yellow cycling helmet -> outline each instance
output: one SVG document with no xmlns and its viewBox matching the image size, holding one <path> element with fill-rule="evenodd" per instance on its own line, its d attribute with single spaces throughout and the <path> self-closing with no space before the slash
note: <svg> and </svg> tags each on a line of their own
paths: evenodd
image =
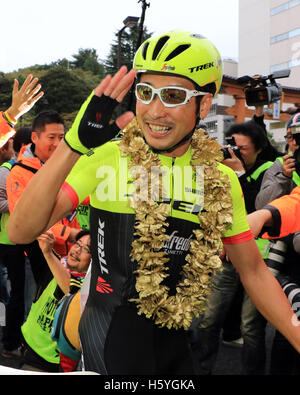
<svg viewBox="0 0 300 395">
<path fill-rule="evenodd" d="M 202 91 L 209 92 L 215 96 L 218 92 L 221 86 L 223 73 L 222 60 L 220 54 L 214 45 L 207 39 L 201 35 L 190 32 L 178 30 L 174 30 L 161 34 L 154 35 L 144 42 L 138 49 L 134 59 L 133 67 L 138 73 L 143 72 L 167 73 L 187 78 L 195 83 L 197 88 Z"/>
</svg>

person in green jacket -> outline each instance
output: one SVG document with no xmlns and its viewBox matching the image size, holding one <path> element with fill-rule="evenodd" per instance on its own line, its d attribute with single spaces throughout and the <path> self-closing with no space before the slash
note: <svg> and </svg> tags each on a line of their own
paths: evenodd
<svg viewBox="0 0 300 395">
<path fill-rule="evenodd" d="M 54 316 L 58 303 L 65 294 L 76 293 L 80 288 L 86 272 L 91 262 L 90 241 L 89 230 L 83 230 L 76 235 L 76 241 L 70 250 L 67 257 L 59 259 L 53 250 L 53 246 L 55 238 L 52 232 L 48 231 L 38 237 L 39 245 L 49 266 L 41 268 L 42 275 L 41 282 L 42 289 L 39 298 L 33 303 L 27 319 L 21 328 L 24 342 L 23 346 L 24 350 L 23 370 L 54 372 L 60 371 L 60 352 L 55 341 L 51 338 L 51 334 Z"/>
</svg>

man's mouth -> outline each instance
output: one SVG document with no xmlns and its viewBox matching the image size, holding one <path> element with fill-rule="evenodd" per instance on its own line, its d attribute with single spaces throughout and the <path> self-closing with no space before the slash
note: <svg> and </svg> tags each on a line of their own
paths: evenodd
<svg viewBox="0 0 300 395">
<path fill-rule="evenodd" d="M 75 260 L 78 262 L 80 262 L 80 258 L 75 254 L 74 253 L 70 253 L 70 256 Z"/>
<path fill-rule="evenodd" d="M 168 133 L 169 133 L 172 128 L 172 127 L 169 126 L 157 125 L 150 123 L 146 123 L 151 134 L 158 135 L 164 135 Z"/>
</svg>

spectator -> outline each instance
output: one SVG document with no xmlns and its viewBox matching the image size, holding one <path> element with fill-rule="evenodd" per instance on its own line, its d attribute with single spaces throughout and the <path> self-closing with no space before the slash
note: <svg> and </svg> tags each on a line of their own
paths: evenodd
<svg viewBox="0 0 300 395">
<path fill-rule="evenodd" d="M 300 176 L 297 174 L 295 166 L 295 159 L 293 158 L 293 154 L 298 147 L 292 135 L 291 126 L 299 122 L 300 125 L 300 114 L 296 114 L 291 117 L 287 125 L 286 137 L 288 146 L 288 152 L 285 156 L 277 158 L 273 165 L 268 170 L 264 175 L 260 193 L 257 195 L 255 203 L 257 209 L 261 208 L 271 201 L 279 197 L 290 193 L 295 186 L 300 185 Z"/>
<path fill-rule="evenodd" d="M 193 346 L 200 365 L 200 374 L 211 374 L 217 354 L 221 329 L 228 318 L 227 314 L 236 298 L 240 298 L 240 290 L 241 284 L 239 276 L 231 262 L 224 259 L 222 271 L 218 271 L 213 278 L 211 294 L 208 298 L 206 310 L 199 324 L 198 341 Z M 245 199 L 246 209 L 248 213 L 255 211 L 255 198 L 260 189 L 261 183 L 266 169 L 270 167 L 273 162 L 263 160 L 259 158 L 269 146 L 268 139 L 260 126 L 252 120 L 247 122 L 232 125 L 226 133 L 226 137 L 234 137 L 239 150 L 240 158 L 229 148 L 232 157 L 222 162 L 232 168 L 238 175 Z M 241 300 L 241 331 L 243 340 L 242 361 L 242 373 L 247 375 L 256 374 L 265 374 L 265 329 L 266 321 L 253 304 L 245 291 Z M 262 256 L 266 258 L 265 248 L 268 241 L 257 239 L 256 241 Z M 235 316 L 236 321 L 240 323 L 240 316 Z M 230 322 L 234 322 L 233 316 Z"/>
<path fill-rule="evenodd" d="M 53 233 L 49 231 L 41 235 L 38 239 L 39 245 L 49 266 L 41 264 L 41 270 L 43 273 L 43 283 L 40 284 L 43 288 L 39 297 L 33 304 L 26 321 L 22 326 L 23 342 L 23 349 L 24 353 L 22 369 L 27 370 L 50 372 L 56 372 L 60 371 L 60 354 L 56 342 L 52 340 L 51 333 L 54 315 L 59 301 L 64 294 L 75 293 L 79 290 L 91 260 L 89 231 L 83 230 L 76 235 L 76 240 L 74 244 L 70 249 L 68 256 L 61 259 L 53 252 L 53 248 L 55 241 Z"/>
<path fill-rule="evenodd" d="M 283 156 L 284 154 L 283 153 L 278 151 L 277 148 L 272 145 L 268 139 L 266 147 L 261 154 L 260 157 L 261 160 L 274 161 L 279 157 Z M 255 113 L 252 119 L 255 122 L 261 127 L 264 132 L 264 133 L 267 138 L 267 131 L 266 126 L 264 122 L 264 106 L 255 106 Z"/>
<path fill-rule="evenodd" d="M 23 126 L 19 128 L 18 128 L 16 133 L 13 139 L 13 147 L 17 157 L 21 150 L 21 149 L 31 143 L 31 137 L 32 127 L 30 126 Z"/>
<path fill-rule="evenodd" d="M 64 122 L 60 115 L 55 111 L 49 110 L 38 114 L 33 120 L 31 137 L 32 143 L 22 149 L 17 161 L 7 177 L 7 191 L 9 211 L 12 212 L 18 200 L 22 194 L 25 188 L 33 176 L 51 156 L 55 150 L 59 142 L 64 137 Z M 70 245 L 75 239 L 75 235 L 80 231 L 80 227 L 74 215 L 64 218 L 52 228 L 56 239 L 55 250 L 61 256 L 66 256 Z M 36 283 L 38 283 L 40 262 L 44 259 L 36 241 L 23 247 L 28 255 Z"/>
<path fill-rule="evenodd" d="M 7 268 L 8 276 L 10 283 L 10 291 L 5 312 L 6 324 L 3 330 L 3 347 L 2 356 L 8 358 L 20 357 L 21 327 L 24 320 L 24 296 L 25 274 L 25 256 L 22 248 L 10 242 L 6 232 L 6 224 L 9 216 L 7 195 L 6 188 L 6 180 L 10 170 L 15 161 L 17 152 L 14 148 L 15 144 L 13 138 L 20 143 L 28 143 L 28 136 L 23 136 L 22 131 L 15 132 L 14 127 L 21 115 L 29 111 L 32 107 L 42 96 L 44 92 L 39 92 L 41 87 L 38 83 L 38 79 L 29 75 L 24 82 L 20 90 L 17 79 L 14 82 L 12 93 L 12 103 L 8 110 L 0 114 L 0 132 L 1 136 L 0 161 L 0 210 L 1 216 L 0 239 L 0 258 L 1 264 Z"/>
<path fill-rule="evenodd" d="M 288 152 L 285 156 L 277 158 L 273 165 L 265 172 L 262 183 L 261 189 L 256 198 L 256 209 L 261 209 L 273 200 L 282 196 L 290 193 L 295 187 L 300 185 L 300 177 L 297 172 L 295 166 L 295 161 L 293 154 L 298 147 L 293 137 L 292 131 L 300 124 L 300 113 L 293 115 L 287 123 L 287 127 L 286 138 L 288 146 Z M 291 234 L 280 240 L 280 245 L 278 242 L 274 245 L 273 250 L 281 249 L 279 253 L 272 254 L 272 259 L 267 260 L 267 264 L 270 266 L 271 270 L 276 270 L 275 275 L 281 274 L 289 277 L 293 283 L 300 284 L 300 277 L 299 258 L 300 248 L 296 249 L 300 244 L 300 232 L 296 232 L 295 234 Z M 288 375 L 300 373 L 300 361 L 299 354 L 279 332 L 275 331 L 271 354 L 270 367 L 270 375 Z"/>
</svg>

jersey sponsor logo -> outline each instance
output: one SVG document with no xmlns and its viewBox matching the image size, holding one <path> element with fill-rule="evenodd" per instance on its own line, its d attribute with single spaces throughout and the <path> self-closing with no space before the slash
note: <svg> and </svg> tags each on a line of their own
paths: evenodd
<svg viewBox="0 0 300 395">
<path fill-rule="evenodd" d="M 192 234 L 187 238 L 178 236 L 178 231 L 176 230 L 174 231 L 173 231 L 169 238 L 168 242 L 164 244 L 164 249 L 168 254 L 177 255 L 181 255 L 189 250 L 190 246 L 191 239 L 193 238 L 193 234 Z"/>
<path fill-rule="evenodd" d="M 175 67 L 173 66 L 168 66 L 167 63 L 165 63 L 162 68 L 161 71 L 165 71 L 163 70 L 170 71 L 174 71 L 175 69 Z"/>
<path fill-rule="evenodd" d="M 101 222 L 101 219 L 99 219 L 98 228 L 97 240 L 98 242 L 98 255 L 99 263 L 102 275 L 104 273 L 108 274 L 109 272 L 107 268 L 107 263 L 105 257 L 104 242 L 104 238 L 105 234 L 104 233 L 105 225 L 105 221 Z"/>
<path fill-rule="evenodd" d="M 173 202 L 172 207 L 174 210 L 181 211 L 187 213 L 195 214 L 195 215 L 199 214 L 202 209 L 203 206 L 198 204 L 190 203 L 192 202 L 178 201 L 177 200 Z"/>
<path fill-rule="evenodd" d="M 114 291 L 110 284 L 105 281 L 102 277 L 98 276 L 96 290 L 101 293 L 104 294 L 109 294 L 114 292 Z"/>
</svg>

